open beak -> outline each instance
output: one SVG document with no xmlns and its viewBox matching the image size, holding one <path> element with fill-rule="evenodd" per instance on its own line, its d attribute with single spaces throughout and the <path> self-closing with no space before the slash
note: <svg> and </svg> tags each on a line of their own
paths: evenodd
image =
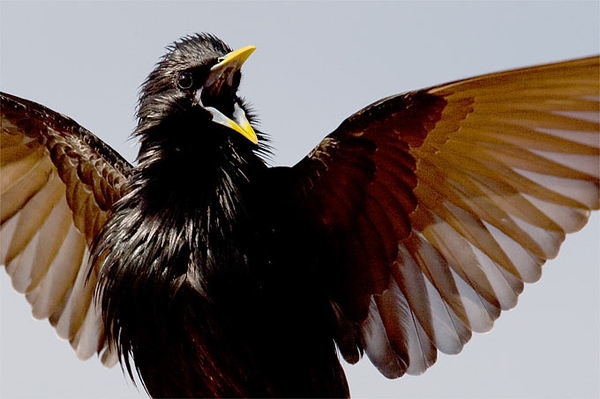
<svg viewBox="0 0 600 399">
<path fill-rule="evenodd" d="M 209 75 L 202 89 L 198 91 L 197 100 L 202 104 L 201 96 L 203 90 L 220 91 L 224 85 L 231 87 L 233 84 L 233 78 L 236 72 L 240 70 L 242 65 L 256 48 L 255 46 L 247 46 L 231 52 L 220 58 L 218 63 L 211 68 Z M 256 134 L 246 117 L 245 113 L 239 104 L 235 103 L 233 113 L 231 118 L 225 115 L 213 106 L 202 106 L 211 113 L 214 122 L 230 128 L 239 133 L 254 144 L 258 144 L 258 139 Z"/>
</svg>

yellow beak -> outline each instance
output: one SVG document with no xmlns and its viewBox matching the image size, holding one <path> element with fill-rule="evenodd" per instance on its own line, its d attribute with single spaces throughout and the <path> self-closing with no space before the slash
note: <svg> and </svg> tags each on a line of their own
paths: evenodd
<svg viewBox="0 0 600 399">
<path fill-rule="evenodd" d="M 255 46 L 247 46 L 231 52 L 220 58 L 218 63 L 211 68 L 209 75 L 203 88 L 215 86 L 217 91 L 222 84 L 233 85 L 233 77 L 256 48 Z M 214 107 L 204 107 L 213 115 L 213 122 L 218 123 L 234 130 L 246 138 L 254 144 L 258 144 L 258 139 L 256 134 L 246 117 L 245 112 L 236 102 L 232 118 L 228 117 Z"/>
<path fill-rule="evenodd" d="M 246 46 L 239 49 L 233 51 L 227 54 L 218 61 L 220 62 L 210 69 L 220 68 L 227 65 L 236 65 L 238 71 L 241 66 L 256 49 L 256 46 Z"/>
</svg>

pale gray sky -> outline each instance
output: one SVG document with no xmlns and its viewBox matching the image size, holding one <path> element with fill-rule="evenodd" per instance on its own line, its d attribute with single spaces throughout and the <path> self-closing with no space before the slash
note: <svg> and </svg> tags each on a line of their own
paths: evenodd
<svg viewBox="0 0 600 399">
<path fill-rule="evenodd" d="M 139 86 L 167 45 L 182 35 L 203 31 L 216 34 L 235 48 L 250 44 L 259 47 L 244 66 L 243 95 L 253 103 L 260 116 L 262 129 L 272 135 L 276 152 L 275 163 L 293 164 L 351 113 L 384 96 L 493 71 L 599 53 L 599 2 L 385 2 L 313 2 L 308 4 L 276 2 L 81 2 L 0 2 L 0 89 L 36 101 L 74 118 L 131 160 L 135 155 L 133 143 L 126 141 L 134 126 L 133 114 Z M 434 398 L 519 397 L 600 397 L 599 302 L 599 219 L 596 213 L 584 230 L 568 238 L 559 258 L 546 264 L 541 282 L 526 288 L 516 309 L 502 315 L 491 334 L 475 335 L 459 356 L 439 356 L 438 363 L 423 375 L 390 381 L 379 375 L 366 359 L 347 369 L 352 391 L 355 397 L 430 397 Z M 5 272 L 0 271 L 0 394 L 1 398 L 140 397 L 117 369 L 105 370 L 97 359 L 79 362 L 67 343 L 59 340 L 47 321 L 33 321 L 24 297 L 13 292 Z"/>
</svg>

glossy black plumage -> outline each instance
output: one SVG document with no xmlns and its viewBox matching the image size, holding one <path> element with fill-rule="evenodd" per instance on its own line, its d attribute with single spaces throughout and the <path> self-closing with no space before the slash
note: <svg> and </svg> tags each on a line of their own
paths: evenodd
<svg viewBox="0 0 600 399">
<path fill-rule="evenodd" d="M 214 124 L 201 107 L 191 107 L 189 93 L 172 86 L 171 77 L 181 69 L 200 64 L 206 61 L 212 62 L 231 50 L 212 36 L 186 37 L 174 47 L 144 84 L 138 114 L 140 122 L 135 134 L 141 142 L 138 166 L 132 174 L 127 195 L 114 205 L 114 213 L 97 239 L 91 257 L 100 261 L 99 291 L 109 340 L 115 339 L 128 367 L 130 354 L 149 392 L 155 397 L 310 396 L 348 396 L 347 387 L 336 382 L 343 378 L 331 336 L 334 322 L 323 287 L 305 266 L 315 262 L 300 255 L 304 247 L 296 238 L 305 236 L 302 231 L 283 233 L 282 219 L 273 217 L 272 198 L 280 198 L 281 183 L 272 179 L 264 163 L 255 153 L 261 151 L 240 135 Z M 223 110 L 242 100 L 234 96 L 218 106 Z M 284 203 L 281 215 L 296 215 L 290 204 Z M 296 352 L 291 363 L 286 348 L 290 343 Z"/>
<path fill-rule="evenodd" d="M 267 168 L 260 155 L 266 152 L 264 135 L 258 133 L 258 145 L 240 133 L 247 130 L 235 110 L 247 108 L 236 94 L 240 71 L 231 76 L 230 84 L 203 85 L 215 64 L 232 50 L 213 36 L 190 36 L 173 45 L 143 85 L 135 134 L 142 143 L 137 167 L 132 168 L 88 132 L 73 135 L 71 122 L 37 105 L 3 94 L 3 157 L 8 175 L 20 176 L 18 164 L 47 164 L 47 175 L 61 178 L 50 186 L 40 177 L 40 189 L 15 190 L 10 177 L 1 197 L 15 210 L 2 215 L 3 228 L 11 239 L 2 259 L 9 271 L 24 270 L 18 257 L 32 251 L 28 246 L 37 224 L 27 228 L 26 207 L 40 208 L 34 198 L 49 187 L 63 195 L 73 214 L 74 233 L 64 240 L 92 250 L 87 286 L 78 277 L 74 285 L 84 291 L 87 305 L 69 305 L 77 290 L 64 293 L 43 311 L 83 355 L 104 349 L 105 362 L 110 363 L 116 350 L 131 373 L 133 360 L 151 396 L 348 396 L 334 341 L 347 361 L 356 362 L 365 350 L 374 364 L 388 377 L 421 372 L 435 362 L 437 350 L 456 354 L 474 331 L 487 331 L 502 309 L 512 308 L 524 283 L 539 279 L 539 266 L 555 254 L 565 234 L 583 227 L 591 209 L 598 209 L 597 144 L 597 57 L 490 75 L 384 99 L 350 117 L 301 162 L 292 168 Z M 96 324 L 90 290 L 97 287 L 107 341 Z M 35 293 L 44 275 L 33 266 L 33 282 L 24 283 L 23 291 Z M 238 123 L 240 131 L 219 124 L 211 106 Z M 572 166 L 561 163 L 561 153 L 574 156 Z M 68 258 L 78 264 L 86 260 L 84 253 Z M 90 316 L 78 322 L 82 310 Z"/>
</svg>

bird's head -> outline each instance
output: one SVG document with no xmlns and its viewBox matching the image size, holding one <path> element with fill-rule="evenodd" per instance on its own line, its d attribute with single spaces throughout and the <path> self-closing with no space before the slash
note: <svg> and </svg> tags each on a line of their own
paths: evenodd
<svg viewBox="0 0 600 399">
<path fill-rule="evenodd" d="M 237 94 L 241 76 L 241 66 L 255 49 L 252 45 L 233 51 L 224 42 L 213 36 L 204 33 L 185 37 L 169 46 L 165 55 L 155 67 L 142 86 L 137 115 L 139 122 L 134 135 L 141 137 L 143 146 L 145 141 L 151 141 L 150 145 L 165 142 L 180 142 L 176 146 L 190 144 L 189 140 L 208 141 L 222 140 L 226 136 L 240 138 L 251 147 L 258 146 L 258 137 L 250 122 L 245 105 Z"/>
</svg>

